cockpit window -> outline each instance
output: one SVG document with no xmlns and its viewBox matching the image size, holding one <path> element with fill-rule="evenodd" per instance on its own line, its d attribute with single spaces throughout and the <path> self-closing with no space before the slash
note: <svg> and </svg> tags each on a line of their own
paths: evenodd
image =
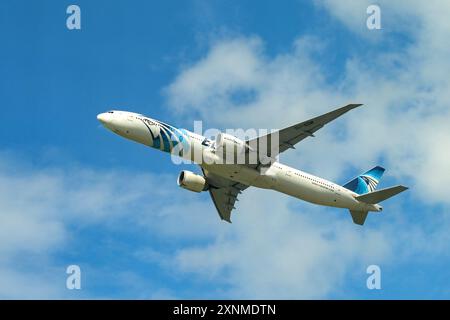
<svg viewBox="0 0 450 320">
<path fill-rule="evenodd" d="M 107 113 L 113 114 L 115 112 L 113 111 L 108 111 Z"/>
</svg>

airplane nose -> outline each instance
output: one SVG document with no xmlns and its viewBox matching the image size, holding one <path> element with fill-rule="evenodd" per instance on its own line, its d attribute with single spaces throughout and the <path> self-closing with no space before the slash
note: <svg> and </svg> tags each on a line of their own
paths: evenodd
<svg viewBox="0 0 450 320">
<path fill-rule="evenodd" d="M 103 124 L 106 124 L 107 122 L 107 114 L 105 113 L 101 113 L 97 115 L 97 119 Z"/>
</svg>

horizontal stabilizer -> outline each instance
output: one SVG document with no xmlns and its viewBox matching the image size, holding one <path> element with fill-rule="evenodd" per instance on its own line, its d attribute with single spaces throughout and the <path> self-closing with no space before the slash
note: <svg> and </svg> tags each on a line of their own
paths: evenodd
<svg viewBox="0 0 450 320">
<path fill-rule="evenodd" d="M 370 204 L 376 204 L 394 196 L 408 189 L 407 187 L 399 185 L 400 186 L 396 186 L 368 193 L 355 197 L 358 200 L 365 203 Z"/>
<path fill-rule="evenodd" d="M 368 213 L 368 211 L 356 211 L 350 210 L 350 213 L 352 217 L 354 223 L 359 225 L 363 225 L 367 217 Z"/>
</svg>

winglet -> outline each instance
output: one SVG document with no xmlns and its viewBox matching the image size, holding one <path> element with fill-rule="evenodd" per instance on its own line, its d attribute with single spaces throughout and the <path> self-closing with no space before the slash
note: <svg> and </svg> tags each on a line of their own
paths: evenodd
<svg viewBox="0 0 450 320">
<path fill-rule="evenodd" d="M 344 108 L 348 108 L 350 110 L 364 105 L 362 104 L 349 104 L 343 107 Z"/>
</svg>

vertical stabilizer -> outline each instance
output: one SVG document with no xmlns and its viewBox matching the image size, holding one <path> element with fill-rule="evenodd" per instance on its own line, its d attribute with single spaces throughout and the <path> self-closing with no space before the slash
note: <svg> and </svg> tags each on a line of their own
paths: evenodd
<svg viewBox="0 0 450 320">
<path fill-rule="evenodd" d="M 375 191 L 376 188 L 385 170 L 385 169 L 380 166 L 376 166 L 370 170 L 360 175 L 344 185 L 343 187 L 361 195 L 366 193 Z"/>
</svg>

